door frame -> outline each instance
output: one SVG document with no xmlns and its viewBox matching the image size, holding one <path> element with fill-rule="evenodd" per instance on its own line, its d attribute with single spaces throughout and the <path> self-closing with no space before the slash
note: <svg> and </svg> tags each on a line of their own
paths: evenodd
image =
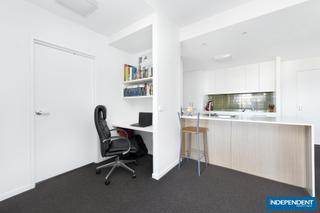
<svg viewBox="0 0 320 213">
<path fill-rule="evenodd" d="M 27 115 L 28 124 L 27 122 L 27 128 L 29 143 L 30 154 L 29 158 L 30 166 L 30 189 L 35 188 L 36 184 L 36 180 L 35 173 L 36 175 L 35 166 L 35 123 L 35 64 L 35 45 L 43 45 L 43 46 L 72 54 L 91 59 L 92 63 L 90 72 L 92 77 L 92 106 L 96 106 L 96 91 L 97 87 L 96 78 L 96 56 L 86 53 L 82 51 L 76 50 L 66 47 L 62 45 L 57 45 L 58 42 L 49 42 L 43 39 L 38 38 L 33 36 L 31 39 L 30 56 L 30 73 L 27 87 L 28 86 L 29 90 L 27 92 L 27 104 L 29 107 Z M 97 161 L 98 155 L 96 155 L 96 159 L 92 159 L 94 163 Z M 97 141 L 95 149 L 98 150 L 98 141 Z"/>
</svg>

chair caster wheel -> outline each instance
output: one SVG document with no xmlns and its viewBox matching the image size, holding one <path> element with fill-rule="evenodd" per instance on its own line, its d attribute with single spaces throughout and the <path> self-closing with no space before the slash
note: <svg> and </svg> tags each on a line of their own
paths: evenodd
<svg viewBox="0 0 320 213">
<path fill-rule="evenodd" d="M 107 179 L 105 182 L 105 185 L 109 185 L 110 183 L 109 179 L 108 181 Z"/>
<path fill-rule="evenodd" d="M 132 176 L 133 180 L 134 179 L 136 178 L 136 174 L 134 173 Z"/>
<path fill-rule="evenodd" d="M 101 174 L 101 169 L 97 169 L 96 172 L 96 174 Z"/>
</svg>

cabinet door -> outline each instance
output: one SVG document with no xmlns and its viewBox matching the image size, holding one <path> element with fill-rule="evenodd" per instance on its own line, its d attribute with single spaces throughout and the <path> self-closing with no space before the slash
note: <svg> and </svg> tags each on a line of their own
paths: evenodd
<svg viewBox="0 0 320 213">
<path fill-rule="evenodd" d="M 215 94 L 221 94 L 225 93 L 226 83 L 227 83 L 226 78 L 226 70 L 222 69 L 220 70 L 216 70 L 215 73 L 215 87 L 214 85 L 215 91 L 214 89 Z"/>
<path fill-rule="evenodd" d="M 215 71 L 206 71 L 204 74 L 204 79 L 203 83 L 204 81 L 206 85 L 205 88 L 206 88 L 205 91 L 206 94 L 215 94 Z"/>
<path fill-rule="evenodd" d="M 227 93 L 241 93 L 245 91 L 245 71 L 244 66 L 241 66 L 232 68 L 226 70 L 226 74 L 225 91 Z"/>
<path fill-rule="evenodd" d="M 259 71 L 260 67 L 259 64 L 250 64 L 245 67 L 246 77 L 246 92 L 258 92 L 259 90 Z"/>
<path fill-rule="evenodd" d="M 231 122 L 229 121 L 212 121 L 208 123 L 210 123 L 209 140 L 209 160 L 212 164 L 224 167 L 231 168 Z"/>
<path fill-rule="evenodd" d="M 269 61 L 271 62 L 266 62 L 260 63 L 260 78 L 259 85 L 260 83 L 259 90 L 262 92 L 275 91 L 275 62 L 273 61 Z"/>
<path fill-rule="evenodd" d="M 202 101 L 204 94 L 205 96 L 205 86 L 207 86 L 203 83 L 205 79 L 203 78 L 205 77 L 203 72 L 197 72 L 199 71 L 195 72 L 185 72 L 183 78 L 184 78 L 183 87 L 183 105 L 186 106 L 193 105 L 198 108 L 200 109 L 202 107 L 203 99 Z"/>
</svg>

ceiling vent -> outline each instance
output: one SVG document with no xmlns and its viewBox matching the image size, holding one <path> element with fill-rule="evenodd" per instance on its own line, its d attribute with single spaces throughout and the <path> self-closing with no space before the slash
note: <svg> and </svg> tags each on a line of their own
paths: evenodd
<svg viewBox="0 0 320 213">
<path fill-rule="evenodd" d="M 93 0 L 56 0 L 56 2 L 63 6 L 84 17 L 85 17 L 93 13 L 94 11 L 98 9 L 98 5 L 97 1 Z"/>
</svg>

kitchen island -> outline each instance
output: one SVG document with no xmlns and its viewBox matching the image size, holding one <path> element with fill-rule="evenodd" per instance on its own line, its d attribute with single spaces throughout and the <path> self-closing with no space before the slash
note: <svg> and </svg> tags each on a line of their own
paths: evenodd
<svg viewBox="0 0 320 213">
<path fill-rule="evenodd" d="M 296 186 L 305 188 L 311 196 L 315 196 L 314 152 L 313 125 L 309 123 L 288 118 L 260 116 L 239 116 L 227 118 L 204 115 L 200 117 L 200 126 L 208 128 L 208 141 L 209 163 L 247 173 Z M 182 116 L 185 126 L 196 125 L 197 116 Z M 191 155 L 191 158 L 196 158 L 196 156 Z M 192 143 L 193 147 L 197 144 Z"/>
</svg>

